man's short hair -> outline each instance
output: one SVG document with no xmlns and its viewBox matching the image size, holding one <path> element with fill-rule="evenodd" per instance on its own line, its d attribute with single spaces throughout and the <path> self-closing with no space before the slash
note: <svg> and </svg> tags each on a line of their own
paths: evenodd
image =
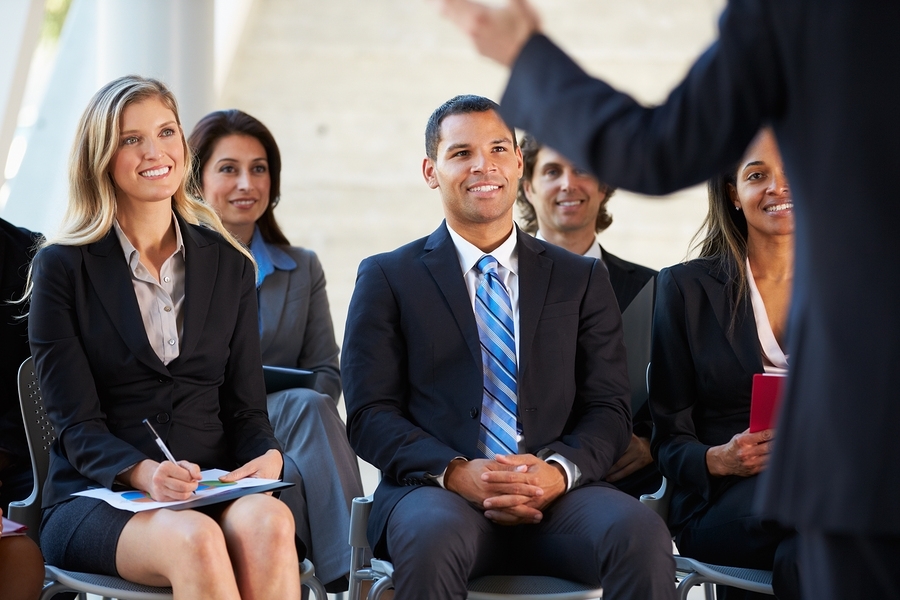
<svg viewBox="0 0 900 600">
<path fill-rule="evenodd" d="M 519 182 L 517 194 L 517 204 L 519 208 L 521 226 L 524 231 L 533 235 L 538 231 L 538 222 L 535 210 L 525 194 L 523 182 L 532 181 L 538 153 L 544 146 L 530 133 L 524 132 L 522 140 L 520 145 L 523 157 L 523 175 Z M 606 188 L 606 194 L 599 208 L 594 230 L 597 234 L 612 225 L 612 215 L 608 212 L 607 205 L 609 200 L 617 189 L 602 182 L 598 183 Z"/>
<path fill-rule="evenodd" d="M 458 114 L 493 111 L 499 116 L 499 105 L 491 99 L 475 95 L 457 95 L 444 103 L 433 112 L 428 121 L 425 132 L 425 142 L 426 156 L 432 160 L 436 160 L 438 147 L 441 140 L 441 124 L 446 117 Z M 513 146 L 516 147 L 517 143 L 516 137 L 512 129 L 507 125 L 510 131 Z"/>
</svg>

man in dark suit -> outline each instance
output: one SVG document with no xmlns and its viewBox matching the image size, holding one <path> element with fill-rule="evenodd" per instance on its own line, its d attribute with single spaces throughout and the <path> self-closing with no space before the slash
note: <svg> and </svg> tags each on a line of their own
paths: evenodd
<svg viewBox="0 0 900 600">
<path fill-rule="evenodd" d="M 6 513 L 10 501 L 23 499 L 31 492 L 33 484 L 31 464 L 19 402 L 17 376 L 19 366 L 30 354 L 27 330 L 27 320 L 21 317 L 27 310 L 21 305 L 8 302 L 20 299 L 25 288 L 28 265 L 32 256 L 32 249 L 41 235 L 12 225 L 0 218 L 0 507 Z"/>
<path fill-rule="evenodd" d="M 631 438 L 628 387 L 620 317 L 603 263 L 578 256 L 520 233 L 511 218 L 523 162 L 513 134 L 489 99 L 460 95 L 438 108 L 428 122 L 423 173 L 428 186 L 441 192 L 446 221 L 433 234 L 389 253 L 372 257 L 362 262 L 348 315 L 342 360 L 349 438 L 357 454 L 383 471 L 370 518 L 369 537 L 376 556 L 389 556 L 394 563 L 397 598 L 465 598 L 467 579 L 490 573 L 548 574 L 603 586 L 605 598 L 673 598 L 674 569 L 668 533 L 662 522 L 633 499 L 602 481 Z"/>
<path fill-rule="evenodd" d="M 655 270 L 620 259 L 602 248 L 596 237 L 613 223 L 607 207 L 615 188 L 598 180 L 588 172 L 574 166 L 569 160 L 553 149 L 543 145 L 530 134 L 525 134 L 520 143 L 523 159 L 523 175 L 519 183 L 517 202 L 524 231 L 577 254 L 603 261 L 609 273 L 610 281 L 620 309 L 624 313 L 637 295 L 649 285 L 646 293 L 652 295 Z M 649 354 L 631 346 L 626 326 L 626 345 L 629 361 L 629 374 L 635 371 L 636 377 L 632 382 L 633 431 L 628 449 L 610 470 L 606 479 L 621 490 L 637 498 L 644 494 L 655 492 L 660 487 L 661 477 L 650 454 L 650 439 L 652 424 L 647 398 L 645 375 Z M 647 339 L 634 339 L 649 348 L 652 302 L 648 301 L 644 326 L 640 328 Z M 641 363 L 632 368 L 634 359 Z"/>
<path fill-rule="evenodd" d="M 524 127 L 605 181 L 633 190 L 661 194 L 702 181 L 735 160 L 762 124 L 770 123 L 779 142 L 795 203 L 797 253 L 789 330 L 791 370 L 773 454 L 759 503 L 765 514 L 798 529 L 808 598 L 895 597 L 900 586 L 900 516 L 894 505 L 900 489 L 895 432 L 899 418 L 900 311 L 895 308 L 900 286 L 889 263 L 900 251 L 895 225 L 900 219 L 895 184 L 889 176 L 900 163 L 900 59 L 900 3 L 877 0 L 730 0 L 720 20 L 720 37 L 698 60 L 662 106 L 646 108 L 601 81 L 590 78 L 545 36 L 539 34 L 538 18 L 525 0 L 512 0 L 507 7 L 491 9 L 467 0 L 442 0 L 445 13 L 470 32 L 482 52 L 513 68 L 503 100 L 503 115 L 513 125 Z"/>
</svg>

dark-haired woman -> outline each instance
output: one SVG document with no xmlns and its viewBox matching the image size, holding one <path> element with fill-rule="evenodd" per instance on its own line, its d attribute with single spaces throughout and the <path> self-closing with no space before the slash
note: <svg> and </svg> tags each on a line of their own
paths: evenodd
<svg viewBox="0 0 900 600">
<path fill-rule="evenodd" d="M 269 416 L 285 455 L 285 480 L 299 483 L 280 495 L 294 513 L 297 534 L 307 546 L 318 576 L 330 591 L 345 590 L 349 561 L 349 509 L 352 498 L 363 494 L 356 456 L 348 444 L 344 425 L 336 408 L 341 392 L 338 355 L 326 291 L 323 268 L 314 252 L 290 245 L 277 223 L 273 212 L 279 200 L 281 162 L 279 149 L 270 131 L 261 122 L 240 110 L 227 110 L 210 113 L 198 122 L 188 141 L 195 155 L 194 176 L 202 198 L 218 212 L 226 228 L 249 248 L 258 265 L 259 326 L 263 364 L 311 370 L 317 373 L 315 389 L 295 388 L 267 394 Z"/>
<path fill-rule="evenodd" d="M 757 518 L 751 508 L 759 473 L 765 470 L 775 430 L 749 433 L 750 396 L 754 373 L 787 373 L 788 358 L 783 351 L 792 280 L 794 229 L 791 195 L 774 135 L 766 128 L 756 137 L 737 166 L 709 183 L 710 206 L 699 258 L 660 271 L 653 330 L 650 406 L 654 423 L 652 451 L 661 471 L 675 488 L 668 519 L 681 554 L 712 563 L 773 570 L 775 594 L 781 599 L 800 598 L 794 532 Z M 727 590 L 728 598 L 751 597 L 738 590 Z"/>
</svg>

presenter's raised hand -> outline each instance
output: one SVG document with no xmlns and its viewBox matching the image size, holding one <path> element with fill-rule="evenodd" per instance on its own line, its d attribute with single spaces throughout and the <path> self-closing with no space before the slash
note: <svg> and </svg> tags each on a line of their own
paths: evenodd
<svg viewBox="0 0 900 600">
<path fill-rule="evenodd" d="M 270 449 L 264 454 L 252 460 L 235 470 L 221 477 L 220 480 L 224 482 L 231 482 L 250 477 L 254 477 L 268 479 L 279 479 L 283 468 L 283 458 L 281 452 L 274 449 Z"/>
<path fill-rule="evenodd" d="M 734 435 L 728 443 L 718 446 L 711 447 L 707 452 L 706 457 L 707 466 L 711 475 L 716 476 L 736 475 L 743 477 L 748 477 L 760 473 L 767 465 L 771 449 L 771 441 L 774 436 L 774 430 L 770 429 L 753 433 L 748 430 L 741 433 Z"/>
<path fill-rule="evenodd" d="M 493 8 L 471 0 L 436 0 L 443 15 L 455 24 L 472 39 L 479 53 L 506 66 L 511 66 L 530 37 L 540 29 L 539 16 L 526 0 L 508 0 L 507 5 L 501 8 Z"/>
</svg>

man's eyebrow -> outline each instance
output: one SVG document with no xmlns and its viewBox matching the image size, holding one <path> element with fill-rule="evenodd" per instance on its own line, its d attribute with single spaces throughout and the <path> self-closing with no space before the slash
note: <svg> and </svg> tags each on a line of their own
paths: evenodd
<svg viewBox="0 0 900 600">
<path fill-rule="evenodd" d="M 512 140 L 507 137 L 503 137 L 505 138 L 499 138 L 492 141 L 491 144 L 501 144 L 503 143 L 512 144 Z"/>
<path fill-rule="evenodd" d="M 463 149 L 471 147 L 471 144 L 464 142 L 452 144 L 446 148 L 445 152 L 451 152 L 459 149 Z"/>
</svg>

